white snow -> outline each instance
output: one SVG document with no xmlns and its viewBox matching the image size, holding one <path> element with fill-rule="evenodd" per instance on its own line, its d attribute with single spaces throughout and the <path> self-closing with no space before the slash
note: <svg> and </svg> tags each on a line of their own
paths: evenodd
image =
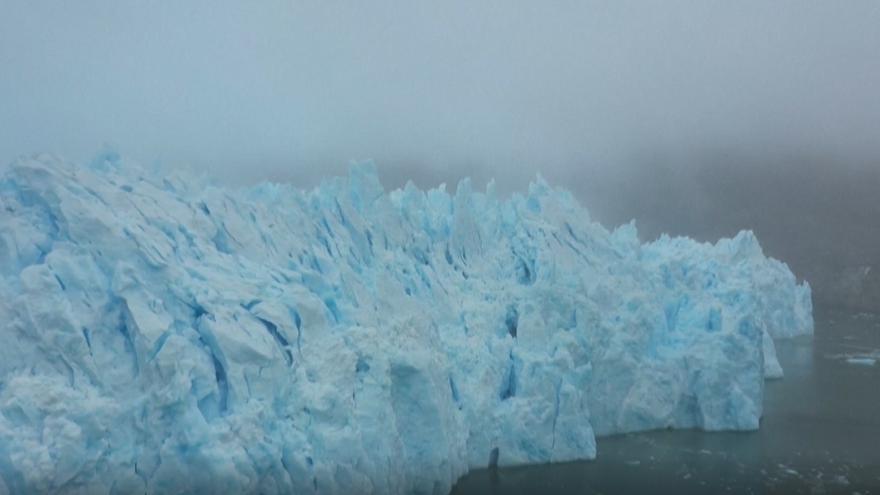
<svg viewBox="0 0 880 495">
<path fill-rule="evenodd" d="M 760 422 L 764 376 L 781 376 L 771 338 L 812 332 L 810 288 L 798 283 L 785 264 L 765 257 L 751 231 L 711 245 L 669 236 L 642 245 L 633 223 L 610 231 L 595 223 L 570 194 L 537 180 L 525 194 L 504 200 L 462 181 L 452 195 L 440 189 L 383 191 L 371 165 L 354 167 L 349 177 L 328 180 L 312 192 L 272 183 L 246 189 L 222 189 L 182 175 L 160 176 L 107 154 L 82 168 L 46 155 L 17 161 L 0 174 L 0 486 L 12 492 L 78 492 L 445 493 L 469 468 L 594 458 L 595 435 L 660 428 L 755 429 Z"/>
</svg>

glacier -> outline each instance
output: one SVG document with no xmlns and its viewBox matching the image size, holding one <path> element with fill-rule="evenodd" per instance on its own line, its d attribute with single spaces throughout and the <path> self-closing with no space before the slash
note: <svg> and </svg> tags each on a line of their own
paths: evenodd
<svg viewBox="0 0 880 495">
<path fill-rule="evenodd" d="M 810 289 L 781 262 L 767 257 L 749 230 L 713 244 L 663 236 L 652 242 L 640 243 L 634 222 L 609 231 L 591 218 L 571 194 L 538 178 L 525 193 L 501 199 L 491 184 L 478 192 L 464 179 L 451 194 L 443 187 L 422 191 L 411 184 L 386 193 L 370 163 L 353 166 L 348 177 L 329 178 L 311 191 L 272 182 L 245 188 L 223 188 L 192 174 L 151 172 L 108 151 L 89 164 L 74 164 L 49 154 L 22 158 L 0 170 L 0 493 L 446 493 L 468 469 L 594 458 L 597 436 L 661 428 L 748 430 L 759 428 L 765 379 L 782 376 L 772 339 L 813 333 Z"/>
</svg>

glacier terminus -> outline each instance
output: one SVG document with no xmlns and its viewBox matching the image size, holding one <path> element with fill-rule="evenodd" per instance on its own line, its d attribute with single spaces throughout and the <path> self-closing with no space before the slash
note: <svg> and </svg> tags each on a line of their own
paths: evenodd
<svg viewBox="0 0 880 495">
<path fill-rule="evenodd" d="M 524 193 L 501 199 L 492 186 L 477 192 L 466 179 L 454 188 L 384 190 L 372 164 L 354 165 L 348 177 L 328 179 L 311 191 L 271 182 L 247 188 L 224 188 L 184 173 L 159 174 L 106 152 L 90 164 L 74 164 L 48 154 L 22 158 L 0 171 L 0 493 L 446 493 L 468 469 L 595 458 L 596 436 L 661 428 L 749 430 L 759 428 L 765 379 L 782 377 L 772 339 L 813 333 L 810 286 L 797 280 L 785 263 L 767 257 L 749 230 L 712 244 L 665 236 L 641 243 L 633 222 L 610 231 L 595 221 L 571 194 L 537 179 Z"/>
</svg>

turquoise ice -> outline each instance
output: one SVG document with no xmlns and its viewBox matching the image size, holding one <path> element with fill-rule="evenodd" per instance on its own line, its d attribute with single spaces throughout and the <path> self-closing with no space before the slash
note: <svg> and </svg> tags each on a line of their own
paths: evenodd
<svg viewBox="0 0 880 495">
<path fill-rule="evenodd" d="M 184 174 L 160 175 L 106 153 L 85 167 L 44 155 L 18 160 L 0 173 L 0 494 L 58 490 L 67 493 L 445 493 L 470 468 L 594 458 L 596 435 L 670 427 L 749 431 L 760 424 L 764 378 L 782 376 L 771 339 L 812 332 L 810 287 L 799 282 L 784 263 L 765 257 L 753 233 L 746 231 L 713 244 L 667 237 L 641 244 L 633 223 L 608 232 L 569 194 L 538 179 L 525 194 L 499 199 L 491 185 L 477 193 L 465 179 L 451 194 L 443 188 L 384 191 L 371 164 L 352 167 L 349 177 L 329 179 L 310 192 L 277 183 L 237 189 L 216 187 Z"/>
</svg>

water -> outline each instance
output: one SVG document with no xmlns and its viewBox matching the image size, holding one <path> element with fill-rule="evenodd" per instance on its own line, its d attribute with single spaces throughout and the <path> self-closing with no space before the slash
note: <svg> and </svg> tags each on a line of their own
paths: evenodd
<svg viewBox="0 0 880 495">
<path fill-rule="evenodd" d="M 712 433 L 696 431 L 659 431 L 606 437 L 598 439 L 598 458 L 593 461 L 480 470 L 469 473 L 454 488 L 453 495 L 492 494 L 707 493 L 880 493 L 880 315 L 821 308 L 816 308 L 816 336 L 778 342 L 777 351 L 786 375 L 784 379 L 768 382 L 765 391 L 765 410 L 759 431 Z"/>
</svg>

